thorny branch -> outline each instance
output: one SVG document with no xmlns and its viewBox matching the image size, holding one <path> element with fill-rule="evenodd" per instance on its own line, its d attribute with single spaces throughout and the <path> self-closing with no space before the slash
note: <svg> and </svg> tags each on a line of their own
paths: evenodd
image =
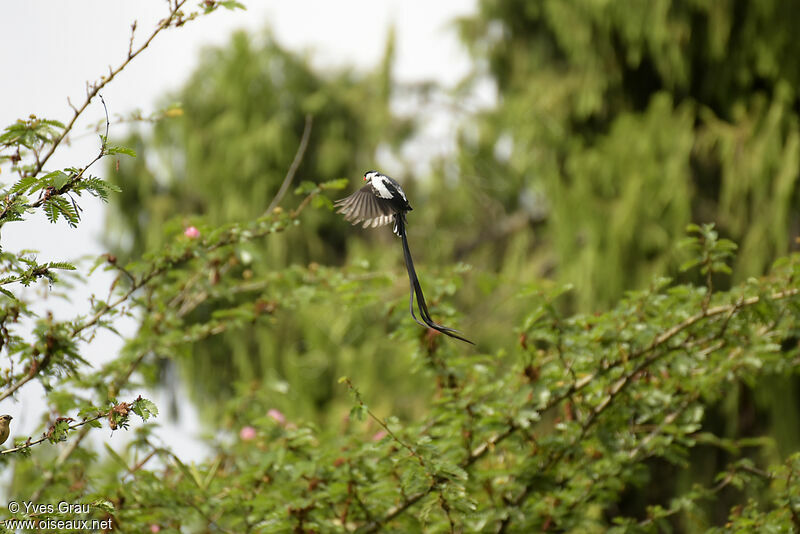
<svg viewBox="0 0 800 534">
<path fill-rule="evenodd" d="M 51 437 L 50 432 L 46 432 L 39 439 L 31 441 L 30 438 L 24 444 L 8 449 L 0 450 L 0 455 L 13 453 L 30 448 L 50 439 Z M 93 416 L 71 424 L 67 428 L 67 430 L 73 430 L 108 416 L 113 410 L 112 408 L 106 411 L 102 411 Z M 51 432 L 54 427 L 51 426 Z"/>
</svg>

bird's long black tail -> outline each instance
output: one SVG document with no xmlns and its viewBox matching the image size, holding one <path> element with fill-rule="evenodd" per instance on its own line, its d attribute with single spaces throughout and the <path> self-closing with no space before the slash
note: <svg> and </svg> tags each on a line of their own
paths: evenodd
<svg viewBox="0 0 800 534">
<path fill-rule="evenodd" d="M 410 295 L 409 308 L 413 319 L 419 324 L 424 327 L 428 327 L 438 331 L 448 336 L 474 345 L 474 343 L 462 336 L 460 332 L 451 328 L 435 323 L 430 316 L 419 280 L 416 274 L 406 235 L 405 224 L 405 212 L 400 212 L 395 215 L 395 233 L 401 237 L 405 261 L 409 278 L 410 286 Z M 415 294 L 422 322 L 416 316 L 414 312 L 414 300 Z"/>
</svg>

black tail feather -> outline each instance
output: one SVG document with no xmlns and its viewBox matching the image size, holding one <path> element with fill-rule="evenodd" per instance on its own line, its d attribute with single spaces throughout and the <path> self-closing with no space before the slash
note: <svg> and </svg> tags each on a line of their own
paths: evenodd
<svg viewBox="0 0 800 534">
<path fill-rule="evenodd" d="M 406 235 L 405 226 L 405 212 L 400 212 L 395 215 L 395 233 L 401 237 L 405 261 L 409 278 L 410 286 L 410 295 L 409 308 L 413 319 L 419 324 L 424 327 L 428 327 L 438 331 L 448 336 L 474 345 L 474 343 L 462 336 L 460 332 L 451 328 L 435 323 L 430 316 L 420 283 L 416 274 Z M 414 298 L 415 294 L 417 299 L 417 303 L 422 321 L 417 318 L 414 312 Z"/>
</svg>

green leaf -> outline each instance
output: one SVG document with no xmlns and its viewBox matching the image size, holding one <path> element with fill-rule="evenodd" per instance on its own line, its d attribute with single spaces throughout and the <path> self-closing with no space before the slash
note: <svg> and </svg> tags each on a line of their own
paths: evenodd
<svg viewBox="0 0 800 534">
<path fill-rule="evenodd" d="M 367 408 L 362 405 L 357 405 L 352 407 L 350 411 L 350 418 L 355 420 L 362 421 L 366 419 L 367 413 Z"/>
<path fill-rule="evenodd" d="M 82 180 L 73 186 L 73 190 L 77 192 L 85 190 L 94 196 L 100 198 L 104 201 L 108 201 L 108 197 L 111 192 L 118 193 L 122 191 L 120 187 L 96 177 L 89 177 Z"/>
<path fill-rule="evenodd" d="M 37 182 L 37 178 L 33 176 L 24 177 L 14 184 L 9 191 L 9 193 L 17 193 L 24 194 Z"/>
<path fill-rule="evenodd" d="M 127 462 L 107 443 L 104 442 L 104 446 L 106 451 L 113 460 L 126 472 L 129 468 Z"/>
<path fill-rule="evenodd" d="M 732 274 L 732 270 L 728 265 L 721 261 L 719 262 L 712 262 L 711 268 L 712 272 L 721 272 L 727 274 Z"/>
<path fill-rule="evenodd" d="M 682 273 L 691 269 L 700 263 L 700 259 L 696 258 L 695 258 L 688 260 L 680 265 L 679 269 Z"/>
<path fill-rule="evenodd" d="M 246 10 L 246 6 L 235 0 L 222 0 L 217 3 L 223 7 L 229 10 L 233 10 L 237 9 Z"/>
<path fill-rule="evenodd" d="M 317 188 L 317 184 L 313 182 L 309 181 L 304 181 L 295 189 L 294 193 L 298 195 L 306 195 L 311 193 Z"/>
<path fill-rule="evenodd" d="M 43 119 L 41 122 L 44 124 L 51 126 L 54 126 L 63 130 L 66 126 L 61 122 L 56 120 L 48 119 Z"/>
<path fill-rule="evenodd" d="M 350 180 L 347 178 L 341 178 L 324 182 L 319 185 L 321 189 L 326 190 L 338 190 L 345 189 L 348 185 Z"/>
<path fill-rule="evenodd" d="M 13 294 L 8 290 L 0 286 L 0 293 L 15 301 L 17 301 L 17 299 L 14 294 Z"/>
<path fill-rule="evenodd" d="M 203 489 L 203 479 L 202 475 L 197 468 L 196 464 L 193 463 L 189 466 L 188 470 L 198 488 Z"/>
<path fill-rule="evenodd" d="M 48 438 L 51 443 L 55 443 L 66 440 L 70 422 L 68 418 L 60 418 L 52 425 L 52 433 L 49 434 Z"/>
<path fill-rule="evenodd" d="M 55 203 L 50 201 L 46 201 L 44 205 L 44 210 L 47 218 L 49 222 L 54 223 L 57 221 L 60 212 L 57 207 Z"/>
<path fill-rule="evenodd" d="M 47 264 L 47 268 L 59 269 L 66 270 L 76 270 L 75 266 L 69 263 L 65 262 L 51 262 Z"/>
<path fill-rule="evenodd" d="M 49 221 L 53 223 L 57 221 L 59 215 L 63 216 L 71 227 L 76 227 L 80 220 L 80 218 L 73 204 L 60 196 L 54 195 L 47 200 L 44 205 L 45 212 Z"/>
<path fill-rule="evenodd" d="M 104 500 L 97 500 L 92 502 L 91 505 L 95 508 L 110 514 L 114 513 L 116 510 L 112 502 L 102 499 Z"/>
<path fill-rule="evenodd" d="M 159 413 L 156 405 L 149 400 L 140 397 L 133 402 L 131 408 L 133 412 L 141 417 L 143 421 L 147 421 L 151 416 L 156 417 Z"/>
<path fill-rule="evenodd" d="M 318 209 L 323 208 L 327 208 L 333 210 L 334 206 L 333 202 L 327 196 L 321 195 L 316 195 L 312 200 L 312 207 Z"/>
<path fill-rule="evenodd" d="M 173 460 L 175 464 L 178 468 L 186 477 L 194 482 L 197 487 L 200 487 L 200 481 L 199 477 L 196 478 L 194 474 L 184 463 L 180 461 L 177 457 L 173 456 Z"/>
<path fill-rule="evenodd" d="M 58 170 L 49 173 L 42 177 L 41 181 L 42 187 L 36 189 L 40 189 L 47 186 L 51 186 L 58 190 L 65 186 L 70 180 L 71 176 L 67 174 L 62 171 Z"/>
<path fill-rule="evenodd" d="M 108 145 L 105 149 L 105 154 L 108 155 L 124 154 L 133 157 L 137 156 L 136 152 L 132 149 L 127 147 L 115 145 Z"/>
</svg>

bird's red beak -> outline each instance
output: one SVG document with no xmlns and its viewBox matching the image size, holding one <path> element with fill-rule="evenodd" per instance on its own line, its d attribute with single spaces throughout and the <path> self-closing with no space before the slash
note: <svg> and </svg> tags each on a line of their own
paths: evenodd
<svg viewBox="0 0 800 534">
<path fill-rule="evenodd" d="M 364 175 L 363 180 L 366 181 L 367 181 L 367 177 L 368 176 Z"/>
</svg>

